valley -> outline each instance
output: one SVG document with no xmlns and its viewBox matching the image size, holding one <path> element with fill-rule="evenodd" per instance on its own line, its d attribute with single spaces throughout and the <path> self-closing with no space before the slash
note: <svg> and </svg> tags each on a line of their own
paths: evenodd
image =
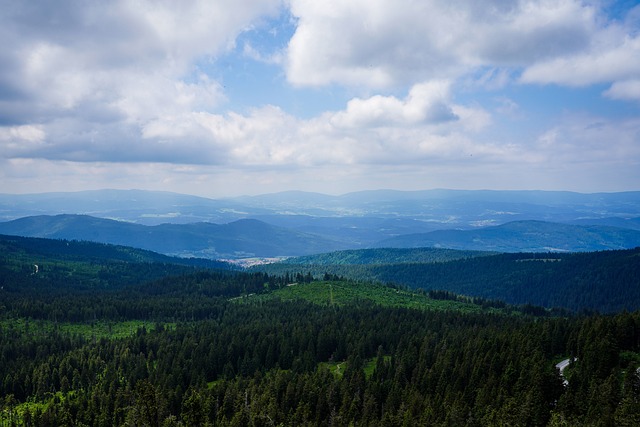
<svg viewBox="0 0 640 427">
<path fill-rule="evenodd" d="M 640 1 L 606 0 L 433 1 L 187 0 L 84 1 L 0 0 L 0 427 L 639 427 L 640 413 Z"/>
<path fill-rule="evenodd" d="M 313 217 L 295 213 L 287 194 L 278 196 L 279 214 L 258 219 L 246 217 L 220 223 L 208 222 L 147 224 L 53 211 L 0 222 L 0 425 L 137 425 L 180 426 L 213 425 L 536 425 L 636 425 L 640 420 L 640 250 L 636 247 L 633 203 L 590 209 L 598 224 L 544 221 L 536 217 L 480 227 L 470 221 L 455 229 L 429 229 L 393 236 L 398 230 L 415 231 L 414 220 L 399 217 Z M 317 195 L 297 195 L 302 210 L 336 214 L 343 206 L 318 210 Z M 272 198 L 242 201 L 264 211 Z M 179 218 L 164 214 L 170 207 L 156 208 L 157 218 Z M 628 221 L 629 228 L 610 226 L 608 222 Z M 370 203 L 371 194 L 360 194 L 359 204 Z M 145 207 L 136 214 L 149 218 Z M 329 208 L 335 198 L 322 201 Z"/>
<path fill-rule="evenodd" d="M 20 195 L 0 195 L 0 219 L 0 234 L 92 241 L 137 247 L 173 256 L 220 259 L 269 258 L 308 255 L 340 250 L 390 247 L 403 248 L 431 247 L 500 252 L 567 252 L 629 249 L 640 245 L 640 192 L 586 194 L 565 192 L 521 191 L 474 191 L 434 190 L 418 192 L 378 191 L 351 193 L 340 196 L 295 192 L 217 200 L 163 192 L 103 190 L 91 192 Z"/>
</svg>

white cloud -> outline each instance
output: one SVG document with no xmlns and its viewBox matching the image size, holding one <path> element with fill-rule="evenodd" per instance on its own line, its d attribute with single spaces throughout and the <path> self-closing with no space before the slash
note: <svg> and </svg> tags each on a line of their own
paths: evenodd
<svg viewBox="0 0 640 427">
<path fill-rule="evenodd" d="M 401 126 L 439 123 L 457 119 L 450 106 L 449 83 L 444 81 L 433 81 L 414 85 L 405 99 L 399 99 L 393 96 L 385 96 L 377 95 L 366 99 L 356 98 L 349 101 L 345 111 L 337 113 L 331 117 L 331 122 L 338 127 L 356 128 L 365 127 Z"/>
<path fill-rule="evenodd" d="M 243 44 L 243 55 L 253 60 L 258 62 L 262 62 L 267 64 L 280 65 L 283 63 L 283 54 L 281 50 L 276 50 L 275 52 L 271 52 L 267 54 L 263 54 L 259 49 L 253 47 L 248 41 Z"/>
<path fill-rule="evenodd" d="M 604 92 L 604 95 L 608 97 L 613 99 L 626 100 L 633 100 L 640 101 L 640 79 L 636 79 L 634 80 L 630 80 L 615 82 L 608 90 Z"/>
<path fill-rule="evenodd" d="M 24 141 L 25 142 L 42 142 L 46 136 L 41 126 L 27 125 L 20 125 L 22 126 L 0 127 L 0 142 Z"/>
<path fill-rule="evenodd" d="M 174 129 L 158 130 L 159 123 L 169 123 L 173 117 L 189 117 L 197 112 L 214 110 L 226 99 L 220 84 L 193 65 L 203 58 L 214 58 L 232 47 L 236 37 L 255 20 L 276 12 L 281 5 L 279 0 L 241 0 L 232 2 L 186 1 L 178 3 L 152 0 L 103 2 L 95 0 L 76 2 L 63 0 L 59 2 L 23 2 L 1 1 L 0 36 L 3 40 L 0 53 L 0 116 L 2 151 L 5 156 L 20 158 L 30 157 L 85 162 L 101 161 L 215 163 L 220 161 L 215 153 L 193 153 L 197 149 L 207 148 L 203 136 L 188 143 L 186 149 L 176 142 L 179 129 L 190 125 L 173 122 Z M 39 141 L 26 141 L 16 129 L 39 129 Z"/>
<path fill-rule="evenodd" d="M 172 115 L 194 111 L 207 111 L 217 106 L 225 97 L 219 83 L 211 80 L 205 75 L 199 74 L 193 82 L 187 82 L 157 73 L 143 73 L 131 72 L 112 77 L 118 79 L 117 92 L 107 105 L 122 113 L 128 122 L 139 123 L 143 124 L 162 115 Z"/>
<path fill-rule="evenodd" d="M 17 126 L 12 126 L 0 127 L 0 158 L 10 158 L 27 151 L 32 152 L 40 150 L 43 147 L 46 136 L 45 132 L 41 126 L 33 125 L 19 125 Z"/>
<path fill-rule="evenodd" d="M 324 171 L 336 177 L 350 174 L 376 175 L 378 170 L 410 172 L 416 178 L 436 169 L 441 176 L 465 175 L 468 169 L 491 174 L 523 171 L 522 165 L 563 168 L 561 164 L 630 163 L 640 157 L 637 148 L 638 122 L 569 118 L 566 124 L 538 129 L 539 139 L 508 140 L 497 126 L 515 116 L 528 126 L 528 104 L 514 94 L 499 93 L 513 83 L 582 86 L 597 83 L 612 84 L 604 94 L 612 99 L 640 100 L 640 41 L 637 22 L 630 17 L 614 22 L 603 14 L 597 1 L 561 0 L 418 1 L 406 0 L 258 0 L 173 2 L 149 0 L 26 2 L 0 0 L 0 136 L 0 156 L 5 178 L 31 163 L 60 177 L 60 182 L 77 171 L 117 180 L 109 169 L 110 164 L 143 183 L 143 171 L 168 186 L 193 179 L 204 187 L 212 168 L 250 186 L 247 176 L 281 184 L 289 172 L 311 186 L 318 185 L 305 171 Z M 309 104 L 332 97 L 349 100 L 304 120 L 273 103 L 224 112 L 227 95 L 209 66 L 233 49 L 237 57 L 282 67 L 290 84 L 314 88 L 283 94 Z M 282 37 L 276 44 L 247 36 L 265 16 L 283 16 L 282 5 L 289 6 L 297 27 L 284 53 Z M 469 98 L 488 89 L 498 103 L 495 116 Z M 318 87 L 330 89 L 314 98 Z"/>
<path fill-rule="evenodd" d="M 280 0 L 243 0 L 232 2 L 186 1 L 177 3 L 155 0 L 103 2 L 95 0 L 79 2 L 2 2 L 3 14 L 0 18 L 0 35 L 4 39 L 0 59 L 5 70 L 0 77 L 0 87 L 9 86 L 31 107 L 24 110 L 25 117 L 15 117 L 15 121 L 42 121 L 66 115 L 82 116 L 85 106 L 90 103 L 95 114 L 98 110 L 110 118 L 115 114 L 123 115 L 127 121 L 143 121 L 156 114 L 209 109 L 214 108 L 224 99 L 217 84 L 194 69 L 194 61 L 204 57 L 215 57 L 233 46 L 236 36 L 254 20 L 277 11 Z"/>
<path fill-rule="evenodd" d="M 34 143 L 18 145 L 18 130 L 5 127 L 0 140 L 13 141 L 10 149 L 4 149 L 5 155 L 15 158 L 36 158 L 82 162 L 140 162 L 224 165 L 239 167 L 277 167 L 298 168 L 312 166 L 367 164 L 386 162 L 403 164 L 433 159 L 452 159 L 464 151 L 490 152 L 479 144 L 474 147 L 471 137 L 491 124 L 491 115 L 480 108 L 455 104 L 450 99 L 449 84 L 445 82 L 430 82 L 416 85 L 402 98 L 377 96 L 352 99 L 344 110 L 330 111 L 309 119 L 300 119 L 274 106 L 255 108 L 244 114 L 232 112 L 220 114 L 203 111 L 184 111 L 179 108 L 155 110 L 153 104 L 162 101 L 162 93 L 150 98 L 148 111 L 132 111 L 126 117 L 145 117 L 143 122 L 115 120 L 111 122 L 95 123 L 90 127 L 72 118 L 62 118 L 51 122 L 46 127 L 24 128 L 21 132 L 25 135 L 28 128 L 34 136 Z"/>
<path fill-rule="evenodd" d="M 454 104 L 449 101 L 449 88 L 446 81 L 415 85 L 405 98 L 375 96 L 365 99 L 357 98 L 349 102 L 345 110 L 325 113 L 310 119 L 299 119 L 274 106 L 253 109 L 248 115 L 229 113 L 225 115 L 203 113 L 161 118 L 146 127 L 143 134 L 145 138 L 166 141 L 192 153 L 195 164 L 207 158 L 199 153 L 216 152 L 217 156 L 238 167 L 255 166 L 283 166 L 296 168 L 309 166 L 390 163 L 413 163 L 431 159 L 455 158 L 461 152 L 474 151 L 479 154 L 496 151 L 479 145 L 474 148 L 469 135 L 480 131 L 490 123 L 490 115 L 483 110 Z"/>
<path fill-rule="evenodd" d="M 556 125 L 542 132 L 537 139 L 526 151 L 526 159 L 541 164 L 554 164 L 571 170 L 578 165 L 590 164 L 595 166 L 600 165 L 598 176 L 619 167 L 621 171 L 636 168 L 640 158 L 640 147 L 637 142 L 637 137 L 640 133 L 640 120 L 636 118 L 615 120 L 583 115 L 577 116 L 567 115 Z M 613 169 L 610 165 L 616 165 Z"/>
<path fill-rule="evenodd" d="M 597 41 L 591 49 L 573 54 L 534 64 L 523 72 L 521 79 L 522 83 L 555 83 L 570 86 L 583 86 L 598 83 L 605 83 L 613 81 L 632 79 L 640 77 L 640 37 L 618 37 L 620 38 L 607 37 L 607 40 Z"/>
<path fill-rule="evenodd" d="M 508 116 L 516 116 L 519 111 L 519 106 L 516 102 L 509 98 L 502 96 L 494 98 L 498 105 L 496 109 L 497 112 Z"/>
<path fill-rule="evenodd" d="M 287 70 L 289 80 L 296 85 L 324 85 L 332 83 L 370 87 L 383 87 L 420 81 L 455 77 L 479 67 L 525 67 L 538 62 L 582 51 L 591 41 L 592 33 L 597 30 L 596 9 L 578 0 L 551 1 L 547 0 L 524 0 L 512 2 L 460 0 L 451 2 L 398 0 L 359 0 L 347 2 L 336 0 L 319 2 L 308 0 L 291 0 L 293 15 L 298 18 L 298 27 L 289 44 Z"/>
<path fill-rule="evenodd" d="M 69 152 L 66 160 L 37 156 L 43 151 L 40 130 L 30 128 L 2 129 L 0 144 L 19 135 L 40 147 L 33 155 L 2 162 L 0 170 L 1 191 L 17 191 L 26 179 L 39 184 L 32 191 L 110 187 L 131 188 L 131 182 L 142 188 L 161 189 L 208 195 L 269 192 L 287 188 L 295 188 L 338 193 L 370 187 L 425 188 L 432 187 L 476 188 L 549 188 L 585 191 L 608 191 L 620 189 L 620 182 L 627 182 L 630 190 L 640 176 L 640 149 L 635 138 L 640 132 L 640 121 L 636 119 L 615 120 L 583 116 L 566 116 L 531 140 L 507 141 L 487 138 L 484 131 L 492 126 L 488 113 L 470 107 L 452 104 L 458 120 L 435 125 L 415 124 L 401 126 L 349 128 L 335 126 L 329 119 L 346 111 L 329 112 L 308 120 L 299 119 L 273 106 L 252 110 L 247 116 L 234 113 L 222 115 L 203 112 L 161 119 L 148 128 L 146 138 L 112 146 L 113 152 L 96 153 L 103 144 L 87 149 L 94 157 L 92 161 L 68 161 L 72 154 L 81 157 L 82 153 Z M 81 186 L 76 176 L 86 176 Z M 118 158 L 124 149 L 132 152 Z"/>
<path fill-rule="evenodd" d="M 171 115 L 161 115 L 147 121 L 141 128 L 139 137 L 131 138 L 132 130 L 109 127 L 86 133 L 80 128 L 73 130 L 74 138 L 65 140 L 64 132 L 74 129 L 66 122 L 50 128 L 46 139 L 42 127 L 5 128 L 0 135 L 0 141 L 16 141 L 19 134 L 32 143 L 14 144 L 11 149 L 14 157 L 68 160 L 83 162 L 109 161 L 116 162 L 180 163 L 184 165 L 214 165 L 218 167 L 253 168 L 283 168 L 291 171 L 317 167 L 392 165 L 399 168 L 422 165 L 458 167 L 470 161 L 504 165 L 517 164 L 570 164 L 596 162 L 619 162 L 640 157 L 635 139 L 640 132 L 640 121 L 614 121 L 589 117 L 563 117 L 562 124 L 543 131 L 537 140 L 505 141 L 487 137 L 486 131 L 494 135 L 492 115 L 480 108 L 452 103 L 447 82 L 432 82 L 414 86 L 404 98 L 376 96 L 352 99 L 344 110 L 327 112 L 311 119 L 300 119 L 272 105 L 254 109 L 247 114 L 230 113 L 188 112 Z M 50 138 L 64 141 L 52 146 L 42 141 Z M 440 110 L 448 112 L 445 116 L 438 116 Z M 111 135 L 112 141 L 105 140 L 105 135 Z"/>
</svg>

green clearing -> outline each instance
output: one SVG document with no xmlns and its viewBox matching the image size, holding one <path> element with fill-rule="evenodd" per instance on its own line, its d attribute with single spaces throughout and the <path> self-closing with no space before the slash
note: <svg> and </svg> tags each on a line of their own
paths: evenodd
<svg viewBox="0 0 640 427">
<path fill-rule="evenodd" d="M 480 313 L 488 310 L 478 305 L 468 302 L 448 300 L 439 300 L 431 298 L 426 294 L 403 289 L 395 288 L 379 284 L 350 281 L 319 281 L 308 283 L 294 283 L 266 294 L 252 295 L 246 296 L 236 300 L 241 302 L 248 303 L 263 300 L 278 299 L 285 301 L 305 300 L 318 305 L 340 307 L 365 301 L 387 307 L 400 307 L 424 310 L 443 310 Z M 502 312 L 495 309 L 489 309 L 489 311 Z"/>
<path fill-rule="evenodd" d="M 347 361 L 330 361 L 328 362 L 320 362 L 318 365 L 320 369 L 325 368 L 329 370 L 336 378 L 340 379 L 343 375 L 348 363 Z M 366 379 L 370 379 L 374 373 L 376 368 L 376 358 L 371 358 L 365 360 L 362 367 Z M 391 356 L 385 355 L 383 360 L 388 364 L 391 360 Z"/>
<path fill-rule="evenodd" d="M 86 323 L 74 323 L 66 322 L 58 323 L 46 320 L 36 320 L 25 318 L 0 319 L 0 327 L 4 329 L 12 329 L 20 332 L 34 334 L 44 334 L 56 331 L 73 335 L 78 335 L 88 339 L 117 339 L 129 337 L 135 335 L 140 328 L 144 328 L 148 331 L 154 330 L 157 325 L 155 322 L 137 320 L 133 320 L 118 322 L 102 320 Z M 163 327 L 167 329 L 175 329 L 175 323 L 163 323 Z"/>
<path fill-rule="evenodd" d="M 336 378 L 342 378 L 344 371 L 346 367 L 346 361 L 335 362 L 334 360 L 329 362 L 321 362 L 318 364 L 319 369 L 325 368 L 329 370 Z"/>
</svg>

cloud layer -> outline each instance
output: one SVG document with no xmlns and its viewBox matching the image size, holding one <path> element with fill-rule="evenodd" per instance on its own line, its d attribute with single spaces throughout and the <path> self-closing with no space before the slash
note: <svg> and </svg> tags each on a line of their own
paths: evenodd
<svg viewBox="0 0 640 427">
<path fill-rule="evenodd" d="M 430 187 L 495 186 L 505 182 L 496 177 L 528 171 L 529 176 L 512 182 L 521 189 L 570 186 L 579 190 L 628 189 L 639 179 L 640 143 L 640 7 L 611 17 L 607 2 L 567 0 L 473 1 L 339 0 L 240 0 L 232 2 L 100 1 L 19 2 L 3 0 L 0 21 L 0 163 L 1 191 L 22 191 L 36 181 L 50 189 L 63 189 L 69 177 L 94 176 L 87 185 L 101 188 L 122 175 L 109 172 L 109 165 L 127 171 L 132 186 L 190 191 L 188 181 L 206 183 L 233 176 L 237 185 L 226 191 L 249 192 L 297 188 L 322 190 L 310 174 L 322 171 L 347 180 L 342 171 L 350 169 L 352 182 L 343 184 L 344 191 L 390 183 L 398 187 Z M 220 65 L 225 61 L 236 61 L 236 68 L 261 60 L 278 70 L 289 91 L 338 91 L 345 100 L 341 108 L 329 107 L 313 117 L 302 118 L 282 106 L 277 96 L 267 104 L 246 105 L 240 110 L 231 110 Z M 625 113 L 618 117 L 602 117 L 589 111 L 566 111 L 555 120 L 537 121 L 511 97 L 514 89 L 548 85 L 586 90 L 598 84 L 603 102 L 613 102 Z M 236 42 L 249 34 L 275 35 L 284 15 L 295 30 L 284 46 Z M 256 177 L 264 186 L 250 185 L 247 176 Z M 584 182 L 568 183 L 565 177 L 571 174 Z M 337 181 L 323 191 L 339 192 Z M 134 171 L 143 170 L 155 177 L 146 179 Z M 612 179 L 606 168 L 615 168 L 618 178 Z M 517 137 L 517 126 L 528 129 Z M 312 97 L 305 102 L 323 102 Z"/>
<path fill-rule="evenodd" d="M 476 67 L 527 67 L 537 62 L 561 57 L 587 48 L 597 27 L 595 8 L 575 1 L 522 1 L 506 2 L 499 0 L 480 2 L 470 0 L 417 2 L 409 0 L 361 0 L 345 2 L 338 0 L 319 2 L 304 0 L 293 0 L 292 12 L 298 19 L 298 28 L 289 45 L 287 70 L 290 80 L 295 84 L 321 85 L 333 82 L 379 87 L 433 78 L 438 79 L 463 74 Z"/>
</svg>

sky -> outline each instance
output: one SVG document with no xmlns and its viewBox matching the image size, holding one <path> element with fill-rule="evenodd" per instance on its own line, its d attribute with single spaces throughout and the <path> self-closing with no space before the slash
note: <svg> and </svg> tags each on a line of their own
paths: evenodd
<svg viewBox="0 0 640 427">
<path fill-rule="evenodd" d="M 338 194 L 369 189 L 532 189 L 588 192 L 640 190 L 640 8 L 635 1 L 583 0 L 183 0 L 179 1 L 127 0 L 0 0 L 0 193 L 32 193 L 110 188 L 170 191 L 216 198 L 297 190 Z"/>
</svg>

